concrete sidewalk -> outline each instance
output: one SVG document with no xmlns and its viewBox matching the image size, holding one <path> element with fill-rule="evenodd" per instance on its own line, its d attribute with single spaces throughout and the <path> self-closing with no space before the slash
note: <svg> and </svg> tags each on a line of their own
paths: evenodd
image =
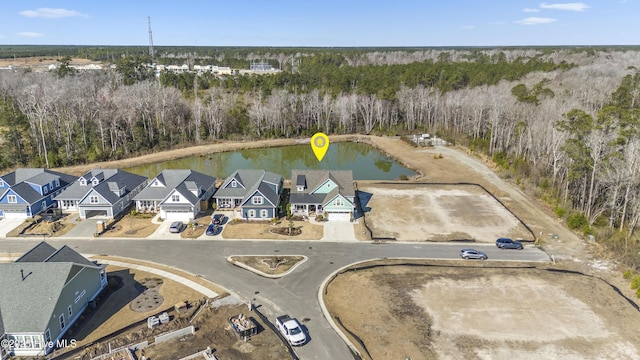
<svg viewBox="0 0 640 360">
<path fill-rule="evenodd" d="M 171 272 L 148 266 L 107 259 L 95 259 L 100 263 L 143 271 L 155 274 L 165 278 L 170 279 L 199 292 L 209 298 L 213 298 L 218 297 L 219 294 L 195 282 Z"/>
<path fill-rule="evenodd" d="M 93 259 L 91 255 L 82 254 L 87 258 L 98 261 L 98 263 L 133 269 L 148 272 L 177 282 L 194 290 L 199 292 L 209 298 L 216 298 L 219 294 L 212 290 L 191 280 L 171 272 L 149 266 L 130 263 L 122 261 L 103 259 Z M 0 262 L 14 262 L 21 254 L 16 256 L 15 254 L 0 254 Z"/>
</svg>

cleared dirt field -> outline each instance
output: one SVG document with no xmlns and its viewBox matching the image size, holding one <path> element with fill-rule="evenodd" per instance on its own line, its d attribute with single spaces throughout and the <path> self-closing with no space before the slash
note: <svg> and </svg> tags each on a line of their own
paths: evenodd
<svg viewBox="0 0 640 360">
<path fill-rule="evenodd" d="M 518 219 L 499 202 L 479 186 L 469 185 L 426 185 L 403 183 L 396 184 L 367 184 L 358 186 L 367 224 L 371 230 L 374 238 L 392 238 L 403 241 L 430 241 L 473 240 L 479 242 L 492 242 L 499 237 L 511 237 L 515 239 L 534 240 L 533 236 Z"/>
<path fill-rule="evenodd" d="M 497 268 L 485 263 L 473 267 L 451 266 L 388 266 L 343 273 L 330 283 L 325 299 L 329 310 L 350 333 L 358 337 L 367 349 L 357 345 L 364 356 L 368 352 L 372 359 L 539 359 L 640 359 L 640 334 L 637 330 L 640 312 L 604 281 L 590 276 L 541 268 Z M 354 336 L 348 336 L 354 344 L 358 344 Z"/>
</svg>

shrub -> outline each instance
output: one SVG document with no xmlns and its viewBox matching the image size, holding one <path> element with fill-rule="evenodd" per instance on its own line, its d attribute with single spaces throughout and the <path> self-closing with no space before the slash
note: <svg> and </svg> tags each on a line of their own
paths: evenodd
<svg viewBox="0 0 640 360">
<path fill-rule="evenodd" d="M 116 279 L 112 278 L 109 278 L 108 280 L 108 284 L 109 288 L 114 289 L 116 289 L 118 287 L 118 283 Z"/>
<path fill-rule="evenodd" d="M 636 290 L 640 290 L 640 275 L 634 275 L 631 280 L 631 289 Z"/>
<path fill-rule="evenodd" d="M 623 274 L 623 278 L 627 280 L 631 279 L 634 275 L 636 275 L 634 271 L 630 269 L 627 269 Z"/>
<path fill-rule="evenodd" d="M 563 218 L 566 216 L 567 210 L 559 206 L 555 206 L 554 211 L 557 217 L 558 216 L 559 218 Z"/>
<path fill-rule="evenodd" d="M 582 229 L 586 226 L 588 226 L 588 222 L 584 214 L 578 213 L 572 213 L 567 219 L 567 226 L 571 229 L 573 230 L 578 229 Z"/>
<path fill-rule="evenodd" d="M 398 178 L 399 180 L 403 180 L 404 181 L 408 180 L 408 178 L 406 174 L 401 174 Z"/>
</svg>

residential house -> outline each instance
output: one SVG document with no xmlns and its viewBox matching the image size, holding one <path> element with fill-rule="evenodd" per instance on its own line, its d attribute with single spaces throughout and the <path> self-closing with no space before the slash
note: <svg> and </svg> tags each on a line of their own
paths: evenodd
<svg viewBox="0 0 640 360">
<path fill-rule="evenodd" d="M 83 175 L 55 198 L 58 203 L 58 207 L 64 211 L 78 211 L 80 218 L 84 219 L 97 216 L 112 218 L 126 209 L 132 202 L 133 197 L 139 193 L 146 185 L 148 179 L 142 176 L 116 169 L 94 169 Z"/>
<path fill-rule="evenodd" d="M 88 306 L 95 305 L 94 301 L 107 284 L 105 265 L 98 264 L 87 259 L 66 245 L 57 250 L 46 242 L 41 242 L 13 263 L 0 263 L 0 337 L 2 344 L 0 359 L 5 359 L 10 356 L 43 356 L 51 352 L 74 323 Z"/>
<path fill-rule="evenodd" d="M 251 220 L 270 219 L 277 217 L 279 208 L 284 180 L 282 176 L 264 170 L 248 169 L 237 170 L 230 176 L 229 176 L 216 192 L 213 197 L 214 197 L 218 209 L 232 209 L 240 212 L 239 216 L 245 219 Z"/>
<path fill-rule="evenodd" d="M 0 176 L 0 218 L 25 218 L 32 217 L 55 205 L 54 197 L 75 180 L 74 176 L 42 168 L 19 168 L 13 172 Z"/>
<path fill-rule="evenodd" d="M 136 204 L 136 211 L 142 211 L 159 212 L 161 220 L 176 220 L 187 221 L 195 219 L 200 211 L 206 210 L 208 203 L 215 191 L 215 186 L 216 178 L 214 177 L 190 170 L 164 170 L 156 177 L 150 181 L 148 185 L 133 198 Z"/>
<path fill-rule="evenodd" d="M 290 197 L 290 208 L 292 215 L 313 216 L 319 214 L 325 215 L 329 221 L 351 221 L 355 210 L 355 191 L 353 185 L 353 176 L 351 170 L 334 170 L 330 171 L 318 170 L 292 170 Z"/>
</svg>

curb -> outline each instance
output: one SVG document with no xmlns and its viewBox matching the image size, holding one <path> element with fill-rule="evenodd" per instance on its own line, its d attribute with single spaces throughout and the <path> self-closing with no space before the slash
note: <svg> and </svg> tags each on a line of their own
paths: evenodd
<svg viewBox="0 0 640 360">
<path fill-rule="evenodd" d="M 308 260 L 308 257 L 303 255 L 284 255 L 287 256 L 299 256 L 304 259 L 298 262 L 288 270 L 282 273 L 283 274 L 278 274 L 274 275 L 265 273 L 252 267 L 246 265 L 242 263 L 231 259 L 234 256 L 250 256 L 254 257 L 265 256 L 271 256 L 269 255 L 248 255 L 231 255 L 226 258 L 227 261 L 233 265 L 237 266 L 244 269 L 266 278 L 270 278 L 275 279 L 283 277 L 287 275 L 293 271 L 299 266 Z"/>
</svg>

